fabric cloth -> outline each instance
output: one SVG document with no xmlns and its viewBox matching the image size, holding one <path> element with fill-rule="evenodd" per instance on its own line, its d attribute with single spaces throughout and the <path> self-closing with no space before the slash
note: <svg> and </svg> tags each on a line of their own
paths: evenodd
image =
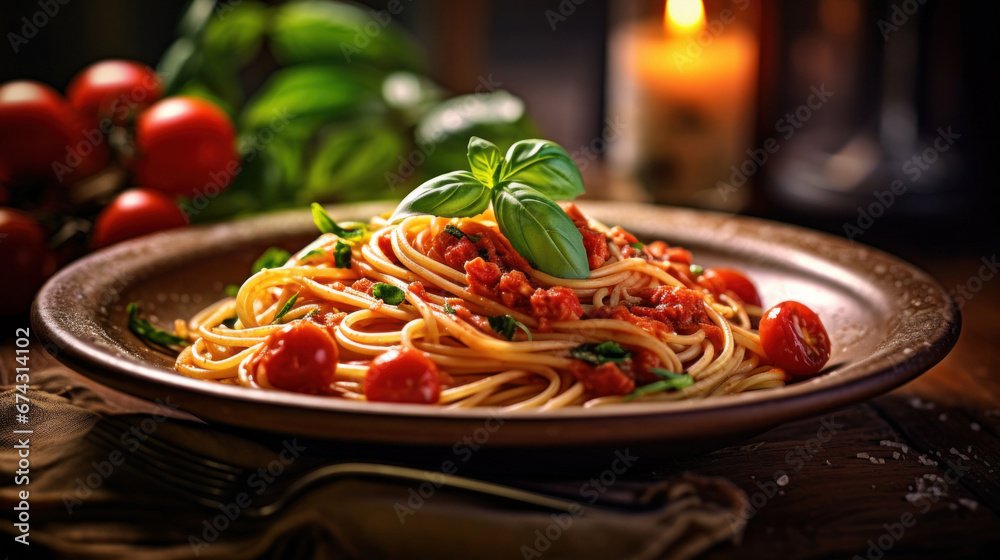
<svg viewBox="0 0 1000 560">
<path fill-rule="evenodd" d="M 581 496 L 578 509 L 563 514 L 442 486 L 424 499 L 418 491 L 431 492 L 411 481 L 347 477 L 323 480 L 268 517 L 253 516 L 256 509 L 277 499 L 302 474 L 324 464 L 324 458 L 309 455 L 293 437 L 278 446 L 249 434 L 205 425 L 182 412 L 115 392 L 58 365 L 31 373 L 30 404 L 30 484 L 19 486 L 5 473 L 0 491 L 0 512 L 9 558 L 154 559 L 204 558 L 208 559 L 297 558 L 315 559 L 396 558 L 462 558 L 631 559 L 692 558 L 725 541 L 738 542 L 748 517 L 746 495 L 727 480 L 686 474 L 667 481 L 644 484 L 624 484 L 639 509 L 614 509 L 592 506 Z M 233 467 L 236 491 L 222 494 L 216 507 L 195 504 L 182 490 L 184 480 L 150 479 L 146 449 L 160 449 L 169 454 L 173 446 Z M 0 470 L 8 474 L 18 471 L 17 430 L 26 426 L 16 422 L 14 377 L 6 364 L 1 379 L 8 385 L 0 396 Z M 22 490 L 30 490 L 30 547 L 16 543 L 15 508 Z"/>
</svg>

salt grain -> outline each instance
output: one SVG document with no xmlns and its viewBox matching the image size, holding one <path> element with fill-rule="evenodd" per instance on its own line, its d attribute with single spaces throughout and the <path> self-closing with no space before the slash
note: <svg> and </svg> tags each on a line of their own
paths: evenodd
<svg viewBox="0 0 1000 560">
<path fill-rule="evenodd" d="M 899 452 L 893 452 L 893 459 L 898 460 L 901 456 Z"/>
<path fill-rule="evenodd" d="M 957 502 L 971 511 L 976 511 L 978 508 L 978 503 L 974 500 L 969 499 L 965 498 L 959 498 Z"/>
<path fill-rule="evenodd" d="M 780 486 L 785 486 L 787 485 L 789 481 L 789 477 L 787 475 L 783 475 L 775 481 Z"/>
<path fill-rule="evenodd" d="M 868 453 L 862 452 L 861 453 L 857 453 L 857 458 L 864 459 L 869 459 L 870 457 Z"/>
<path fill-rule="evenodd" d="M 969 457 L 966 455 L 958 451 L 956 448 L 952 447 L 949 451 L 951 454 L 959 456 L 962 459 L 968 461 Z"/>
</svg>

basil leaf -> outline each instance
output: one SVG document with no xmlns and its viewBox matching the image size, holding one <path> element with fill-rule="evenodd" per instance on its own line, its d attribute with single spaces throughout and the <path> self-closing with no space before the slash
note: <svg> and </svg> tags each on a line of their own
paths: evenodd
<svg viewBox="0 0 1000 560">
<path fill-rule="evenodd" d="M 527 327 L 509 315 L 500 315 L 498 316 L 491 316 L 487 317 L 490 327 L 500 336 L 508 340 L 513 340 L 516 327 L 522 329 L 527 335 L 529 342 L 531 339 L 531 334 Z"/>
<path fill-rule="evenodd" d="M 481 239 L 481 235 L 470 235 L 465 233 L 456 226 L 450 224 L 445 226 L 444 231 L 449 234 L 458 239 L 468 238 L 471 243 L 476 243 Z"/>
<path fill-rule="evenodd" d="M 642 386 L 623 398 L 624 401 L 630 401 L 644 395 L 660 392 L 676 390 L 680 390 L 693 384 L 695 380 L 689 375 L 683 374 L 678 374 L 657 368 L 654 368 L 650 370 L 658 375 L 669 374 L 669 378 Z"/>
<path fill-rule="evenodd" d="M 557 144 L 546 140 L 533 139 L 516 142 L 508 151 L 501 172 L 501 181 L 522 183 L 533 187 L 553 200 L 571 200 L 584 192 L 583 180 L 579 169 L 565 150 Z"/>
<path fill-rule="evenodd" d="M 642 243 L 636 242 L 638 243 L 632 243 L 630 246 L 635 249 L 640 251 L 643 249 L 644 245 Z"/>
<path fill-rule="evenodd" d="M 589 279 L 590 272 L 587 255 L 583 245 L 582 235 L 564 211 L 544 194 L 533 188 L 519 183 L 503 183 L 491 191 L 494 212 L 501 231 L 518 253 L 532 263 L 535 268 L 553 276 L 570 279 Z"/>
<path fill-rule="evenodd" d="M 271 247 L 266 250 L 252 265 L 252 274 L 255 274 L 264 269 L 281 268 L 291 257 L 289 252 L 281 248 Z"/>
<path fill-rule="evenodd" d="M 703 274 L 705 268 L 700 265 L 693 264 L 689 268 L 691 273 L 695 278 Z"/>
<path fill-rule="evenodd" d="M 390 305 L 398 305 L 404 301 L 405 297 L 405 292 L 401 289 L 393 285 L 385 283 L 377 283 L 373 285 L 372 293 L 374 297 Z"/>
<path fill-rule="evenodd" d="M 138 317 L 139 312 L 139 308 L 137 304 L 133 302 L 127 305 L 128 321 L 128 329 L 140 338 L 146 341 L 163 347 L 178 346 L 187 346 L 188 342 L 184 339 L 173 334 L 157 328 L 152 325 L 148 320 Z"/>
<path fill-rule="evenodd" d="M 473 135 L 469 142 L 467 155 L 473 176 L 488 188 L 492 188 L 497 183 L 496 176 L 503 160 L 499 148 L 491 142 Z"/>
<path fill-rule="evenodd" d="M 271 324 L 276 324 L 290 311 L 292 307 L 299 297 L 299 293 L 297 293 L 292 296 L 278 312 L 273 319 Z"/>
<path fill-rule="evenodd" d="M 586 343 L 574 348 L 570 350 L 570 355 L 574 358 L 585 362 L 591 365 L 599 365 L 609 362 L 619 363 L 631 357 L 631 352 L 624 349 L 617 343 L 612 341 L 606 341 L 602 343 Z"/>
<path fill-rule="evenodd" d="M 449 302 L 445 301 L 443 309 L 446 314 L 454 314 L 456 313 L 455 309 L 451 306 Z"/>
<path fill-rule="evenodd" d="M 335 246 L 334 251 L 335 267 L 346 269 L 351 267 L 352 250 L 350 246 L 338 240 L 337 244 Z"/>
<path fill-rule="evenodd" d="M 300 260 L 309 260 L 315 257 L 326 257 L 326 251 L 322 249 L 317 248 L 310 251 L 303 255 Z"/>
<path fill-rule="evenodd" d="M 234 284 L 230 284 L 225 286 L 224 291 L 225 295 L 229 297 L 237 297 L 240 287 L 240 286 Z"/>
<path fill-rule="evenodd" d="M 456 171 L 439 176 L 424 183 L 412 191 L 400 202 L 391 219 L 395 220 L 415 215 L 428 214 L 444 217 L 470 217 L 481 213 L 487 209 L 490 201 L 489 194 L 490 190 L 467 171 Z"/>
<path fill-rule="evenodd" d="M 345 229 L 341 227 L 334 221 L 320 204 L 314 202 L 311 206 L 314 222 L 318 228 L 323 233 L 332 233 L 343 239 L 350 239 L 362 237 L 365 231 L 364 227 L 353 229 Z"/>
</svg>

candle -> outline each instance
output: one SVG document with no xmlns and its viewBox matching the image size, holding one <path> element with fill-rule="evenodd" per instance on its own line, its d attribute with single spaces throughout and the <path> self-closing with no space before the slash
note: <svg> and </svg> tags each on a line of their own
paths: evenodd
<svg viewBox="0 0 1000 560">
<path fill-rule="evenodd" d="M 743 0 L 707 18 L 701 0 L 668 0 L 662 20 L 623 24 L 612 33 L 609 46 L 609 118 L 617 120 L 624 131 L 622 140 L 610 146 L 609 159 L 614 183 L 624 186 L 652 201 L 733 210 L 741 209 L 749 194 L 747 185 L 729 185 L 730 167 L 744 161 L 746 149 L 753 149 L 751 131 L 756 89 L 758 49 L 756 37 L 746 29 L 740 18 L 749 19 L 749 0 Z"/>
</svg>

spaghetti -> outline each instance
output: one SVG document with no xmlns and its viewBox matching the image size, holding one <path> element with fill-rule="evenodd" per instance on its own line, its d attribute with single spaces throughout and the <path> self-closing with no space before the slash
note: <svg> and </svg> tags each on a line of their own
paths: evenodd
<svg viewBox="0 0 1000 560">
<path fill-rule="evenodd" d="M 563 207 L 583 236 L 590 268 L 589 278 L 568 281 L 539 271 L 513 250 L 499 230 L 491 210 L 472 218 L 453 219 L 413 215 L 396 224 L 375 217 L 363 237 L 351 238 L 325 232 L 281 266 L 260 271 L 243 283 L 235 297 L 224 299 L 175 326 L 178 335 L 191 342 L 176 359 L 176 370 L 189 377 L 264 389 L 284 388 L 348 399 L 431 403 L 454 408 L 493 406 L 544 411 L 570 406 L 602 406 L 626 402 L 691 399 L 782 386 L 789 376 L 769 360 L 755 326 L 763 313 L 755 294 L 711 280 L 711 274 L 692 265 L 690 252 L 658 241 L 644 245 L 621 227 L 610 228 L 585 216 L 572 203 Z M 294 377 L 304 360 L 322 372 L 319 381 L 297 386 Z M 293 340 L 297 329 L 314 338 Z"/>
</svg>

